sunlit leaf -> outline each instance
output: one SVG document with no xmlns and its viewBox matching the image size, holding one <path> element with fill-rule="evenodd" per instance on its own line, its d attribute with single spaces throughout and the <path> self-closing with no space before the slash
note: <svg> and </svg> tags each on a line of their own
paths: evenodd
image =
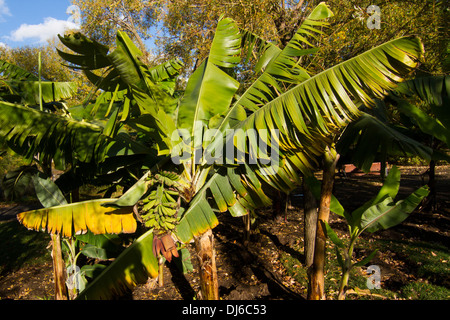
<svg viewBox="0 0 450 320">
<path fill-rule="evenodd" d="M 93 200 L 29 211 L 18 214 L 18 220 L 26 227 L 38 231 L 42 231 L 54 234 L 60 234 L 65 237 L 71 237 L 77 234 L 82 234 L 89 230 L 94 234 L 99 234 L 110 233 L 114 234 L 123 233 L 131 233 L 135 232 L 137 225 L 136 221 L 133 215 L 133 210 L 130 206 L 119 209 L 111 208 L 107 208 L 101 205 L 114 201 L 114 199 L 101 199 L 99 200 Z"/>
</svg>

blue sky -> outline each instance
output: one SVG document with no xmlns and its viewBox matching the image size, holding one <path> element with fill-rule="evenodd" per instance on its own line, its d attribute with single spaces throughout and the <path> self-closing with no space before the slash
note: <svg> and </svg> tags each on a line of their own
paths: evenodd
<svg viewBox="0 0 450 320">
<path fill-rule="evenodd" d="M 80 23 L 79 18 L 75 9 L 70 0 L 0 0 L 0 47 L 5 46 L 13 47 L 28 46 L 32 46 L 46 44 L 47 40 L 52 38 L 59 34 L 63 34 L 67 28 L 74 29 L 78 28 Z M 150 39 L 144 42 L 150 50 L 154 47 L 154 41 Z"/>
<path fill-rule="evenodd" d="M 44 43 L 49 38 L 54 36 L 58 33 L 63 33 L 66 27 L 76 27 L 76 19 L 66 12 L 71 5 L 70 0 L 0 0 L 0 46 L 6 45 L 13 47 L 28 45 L 38 45 Z"/>
</svg>

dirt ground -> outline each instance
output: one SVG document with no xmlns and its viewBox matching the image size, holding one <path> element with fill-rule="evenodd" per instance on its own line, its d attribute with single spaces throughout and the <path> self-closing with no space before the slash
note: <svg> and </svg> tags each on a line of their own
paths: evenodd
<svg viewBox="0 0 450 320">
<path fill-rule="evenodd" d="M 214 229 L 220 298 L 226 300 L 291 299 L 305 299 L 306 288 L 288 275 L 279 257 L 285 252 L 304 263 L 303 253 L 295 248 L 303 247 L 303 224 L 302 193 L 300 189 L 291 194 L 289 210 L 287 215 L 275 216 L 271 210 L 260 211 L 249 242 L 245 246 L 243 239 L 243 223 L 241 219 L 235 219 L 226 214 L 219 214 L 220 225 Z M 428 210 L 413 213 L 406 221 L 397 227 L 368 236 L 377 239 L 394 239 L 413 240 L 436 243 L 449 247 L 450 228 L 450 166 L 440 166 L 436 168 L 437 192 L 436 207 L 434 211 Z M 164 286 L 160 288 L 155 280 L 149 280 L 145 285 L 140 285 L 123 298 L 138 300 L 185 300 L 198 299 L 199 288 L 197 259 L 192 259 L 194 271 L 184 275 L 173 265 L 167 263 L 164 269 Z M 24 299 L 49 298 L 53 296 L 52 272 L 51 263 L 37 267 L 23 268 L 7 275 L 0 276 L 0 299 Z M 335 195 L 347 209 L 352 210 L 363 204 L 377 193 L 381 185 L 379 175 L 375 174 L 360 175 L 348 173 L 347 177 L 337 177 L 335 184 Z M 382 282 L 387 286 L 392 286 L 407 282 L 411 277 L 415 277 L 407 266 L 397 267 L 402 264 L 402 256 L 379 253 L 374 259 L 376 264 L 381 264 L 384 270 Z M 402 198 L 427 182 L 427 177 L 420 174 L 426 171 L 427 167 L 401 167 L 402 177 L 399 198 Z M 346 233 L 346 226 L 339 216 L 331 215 L 330 225 L 340 234 Z M 444 285 L 450 287 L 449 279 L 443 279 Z M 6 210 L 0 207 L 0 215 Z M 191 246 L 190 250 L 192 257 L 194 253 Z"/>
</svg>

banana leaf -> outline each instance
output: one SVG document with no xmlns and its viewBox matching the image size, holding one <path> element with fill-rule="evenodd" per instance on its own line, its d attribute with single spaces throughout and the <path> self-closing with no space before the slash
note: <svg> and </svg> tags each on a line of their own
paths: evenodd
<svg viewBox="0 0 450 320">
<path fill-rule="evenodd" d="M 367 113 L 363 113 L 359 119 L 349 124 L 340 137 L 336 147 L 338 152 L 344 156 L 351 151 L 351 162 L 365 172 L 369 172 L 372 164 L 376 157 L 380 155 L 381 159 L 387 159 L 387 155 L 410 155 L 419 156 L 424 159 L 431 160 L 432 149 L 413 139 L 400 132 L 398 128 L 375 117 Z"/>
<path fill-rule="evenodd" d="M 423 132 L 432 136 L 440 140 L 449 146 L 450 146 L 450 121 L 445 124 L 445 114 L 441 122 L 439 118 L 434 118 L 422 110 L 415 106 L 405 101 L 399 101 L 398 105 L 397 105 L 400 111 L 415 121 Z M 446 112 L 449 113 L 448 108 L 447 108 Z M 440 112 L 442 113 L 446 111 Z"/>
<path fill-rule="evenodd" d="M 4 80 L 4 82 L 12 92 L 7 96 L 2 95 L 5 101 L 12 101 L 7 97 L 11 97 L 27 105 L 39 105 L 39 81 L 35 80 L 27 80 L 23 81 L 13 80 Z M 66 100 L 72 98 L 77 92 L 78 87 L 76 82 L 57 82 L 41 81 L 42 95 L 42 99 L 44 103 L 56 102 Z"/>
<path fill-rule="evenodd" d="M 450 75 L 440 76 L 419 77 L 406 81 L 402 83 L 390 93 L 393 95 L 399 97 L 417 97 L 431 106 L 443 106 L 444 102 L 448 102 L 448 98 L 450 90 Z"/>
<path fill-rule="evenodd" d="M 127 233 L 134 233 L 137 226 L 132 207 L 126 207 L 118 209 L 104 207 L 103 204 L 113 202 L 115 199 L 99 199 L 63 205 L 19 213 L 18 218 L 19 222 L 29 229 L 47 232 L 53 234 L 60 234 L 65 237 L 70 237 L 90 231 L 94 234 L 101 234 L 108 233 L 112 234 Z"/>
<path fill-rule="evenodd" d="M 325 3 L 320 3 L 303 22 L 292 38 L 283 50 L 271 45 L 267 44 L 263 53 L 256 66 L 256 71 L 265 70 L 259 77 L 233 105 L 238 105 L 250 110 L 254 111 L 284 92 L 287 87 L 291 84 L 297 84 L 311 77 L 306 70 L 299 66 L 298 61 L 303 55 L 315 53 L 318 50 L 307 39 L 314 38 L 319 35 L 324 33 L 320 29 L 329 25 L 325 20 L 333 16 L 333 13 Z M 252 38 L 247 32 L 245 39 Z"/>
<path fill-rule="evenodd" d="M 153 254 L 153 232 L 149 231 L 133 242 L 133 244 L 124 251 L 100 274 L 78 295 L 77 300 L 98 300 L 109 299 L 123 293 L 139 284 L 145 283 L 149 277 L 154 278 L 158 276 L 158 262 L 156 258 Z"/>
<path fill-rule="evenodd" d="M 75 158 L 82 162 L 90 162 L 96 155 L 96 148 L 100 143 L 104 137 L 101 136 L 102 128 L 96 125 L 60 116 L 5 102 L 0 102 L 0 139 L 16 152 L 28 158 L 32 158 L 36 153 L 41 153 L 43 157 L 48 156 L 52 158 L 58 149 L 62 152 L 61 156 L 67 157 L 69 163 Z"/>
<path fill-rule="evenodd" d="M 2 77 L 6 79 L 15 80 L 28 80 L 37 81 L 38 77 L 31 73 L 15 65 L 4 60 L 0 59 L 0 74 L 2 74 Z"/>
<path fill-rule="evenodd" d="M 42 205 L 46 208 L 62 205 L 67 205 L 67 202 L 63 194 L 56 184 L 40 172 L 33 176 L 33 182 L 37 197 Z"/>
<path fill-rule="evenodd" d="M 185 92 L 178 109 L 177 128 L 186 128 L 193 134 L 194 126 L 201 124 L 207 126 L 211 118 L 228 110 L 234 95 L 239 87 L 239 83 L 224 71 L 220 68 L 229 68 L 237 65 L 240 60 L 240 35 L 239 30 L 233 21 L 229 19 L 224 19 L 218 22 L 217 32 L 214 37 L 209 58 L 201 64 L 199 68 L 193 73 L 189 79 Z"/>
<path fill-rule="evenodd" d="M 395 165 L 390 171 L 382 187 L 377 195 L 349 214 L 333 195 L 330 203 L 330 210 L 346 219 L 349 225 L 351 230 L 357 229 L 359 234 L 367 230 L 372 233 L 383 229 L 387 229 L 396 226 L 405 220 L 417 207 L 428 194 L 429 190 L 428 186 L 424 186 L 418 189 L 403 200 L 396 202 L 394 200 L 399 190 L 400 182 L 400 171 Z M 316 199 L 320 199 L 320 193 L 321 183 L 313 176 L 309 176 L 306 181 Z M 342 243 L 336 240 L 335 235 L 330 231 L 331 240 L 339 247 Z"/>
<path fill-rule="evenodd" d="M 420 203 L 428 194 L 429 190 L 428 186 L 424 186 L 416 191 L 405 199 L 395 203 L 391 197 L 387 197 L 382 201 L 370 207 L 362 213 L 360 228 L 362 233 L 365 229 L 369 232 L 375 232 L 382 229 L 387 229 L 396 225 L 404 221 L 409 215 Z"/>
<path fill-rule="evenodd" d="M 142 53 L 134 44 L 125 32 L 118 31 L 116 38 L 116 49 L 109 54 L 109 48 L 89 39 L 82 35 L 77 33 L 68 35 L 60 38 L 61 42 L 76 53 L 77 55 L 67 53 L 62 51 L 58 51 L 62 58 L 69 62 L 72 68 L 84 70 L 87 77 L 91 82 L 100 88 L 107 91 L 114 91 L 118 87 L 120 91 L 128 89 L 140 105 L 140 109 L 144 108 L 156 117 L 159 107 L 168 108 L 173 108 L 174 100 L 170 97 L 174 92 L 174 80 L 183 66 L 180 60 L 171 60 L 163 64 L 150 68 L 141 61 Z M 90 71 L 103 68 L 103 75 L 96 74 Z M 148 99 L 143 99 L 142 94 L 148 95 Z"/>
<path fill-rule="evenodd" d="M 265 104 L 237 126 L 245 130 L 279 130 L 279 138 L 275 142 L 279 144 L 280 153 L 286 152 L 299 153 L 306 155 L 322 154 L 320 149 L 327 145 L 327 140 L 330 135 L 361 115 L 359 108 L 362 102 L 368 106 L 373 105 L 373 97 L 382 96 L 395 87 L 397 83 L 402 80 L 402 76 L 416 67 L 423 51 L 422 45 L 416 37 L 404 37 L 386 43 L 352 59 L 345 61 L 310 78 Z M 310 162 L 302 164 L 298 169 L 305 173 L 315 164 Z M 273 174 L 270 178 L 279 178 Z M 266 144 L 272 145 L 269 139 Z M 306 156 L 304 160 L 308 161 Z"/>
</svg>

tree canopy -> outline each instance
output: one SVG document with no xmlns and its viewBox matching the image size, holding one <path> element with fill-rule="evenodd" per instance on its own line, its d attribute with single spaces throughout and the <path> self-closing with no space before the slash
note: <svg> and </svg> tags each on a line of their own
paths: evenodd
<svg viewBox="0 0 450 320">
<path fill-rule="evenodd" d="M 310 11 L 319 4 L 321 0 L 264 0 L 242 1 L 204 0 L 156 0 L 148 1 L 126 0 L 100 1 L 84 0 L 71 1 L 82 9 L 82 32 L 88 36 L 107 44 L 113 44 L 116 30 L 122 30 L 128 33 L 132 39 L 136 41 L 141 51 L 146 52 L 144 41 L 153 38 L 156 46 L 150 49 L 156 54 L 166 59 L 181 58 L 188 73 L 193 71 L 208 54 L 217 22 L 222 15 L 232 18 L 242 29 L 247 30 L 279 46 L 284 47 Z M 445 16 L 449 13 L 444 1 L 438 0 L 423 1 L 419 0 L 393 1 L 371 0 L 331 0 L 326 2 L 335 14 L 330 20 L 330 32 L 327 37 L 317 40 L 321 42 L 320 59 L 316 59 L 309 67 L 317 72 L 337 63 L 348 59 L 377 45 L 404 35 L 417 35 L 423 40 L 425 48 L 425 61 L 420 68 L 419 72 L 435 74 L 442 74 L 449 71 L 443 62 L 448 49 L 448 22 Z M 367 9 L 373 4 L 380 9 L 380 28 L 368 27 L 369 20 L 374 18 L 374 12 Z"/>
</svg>

